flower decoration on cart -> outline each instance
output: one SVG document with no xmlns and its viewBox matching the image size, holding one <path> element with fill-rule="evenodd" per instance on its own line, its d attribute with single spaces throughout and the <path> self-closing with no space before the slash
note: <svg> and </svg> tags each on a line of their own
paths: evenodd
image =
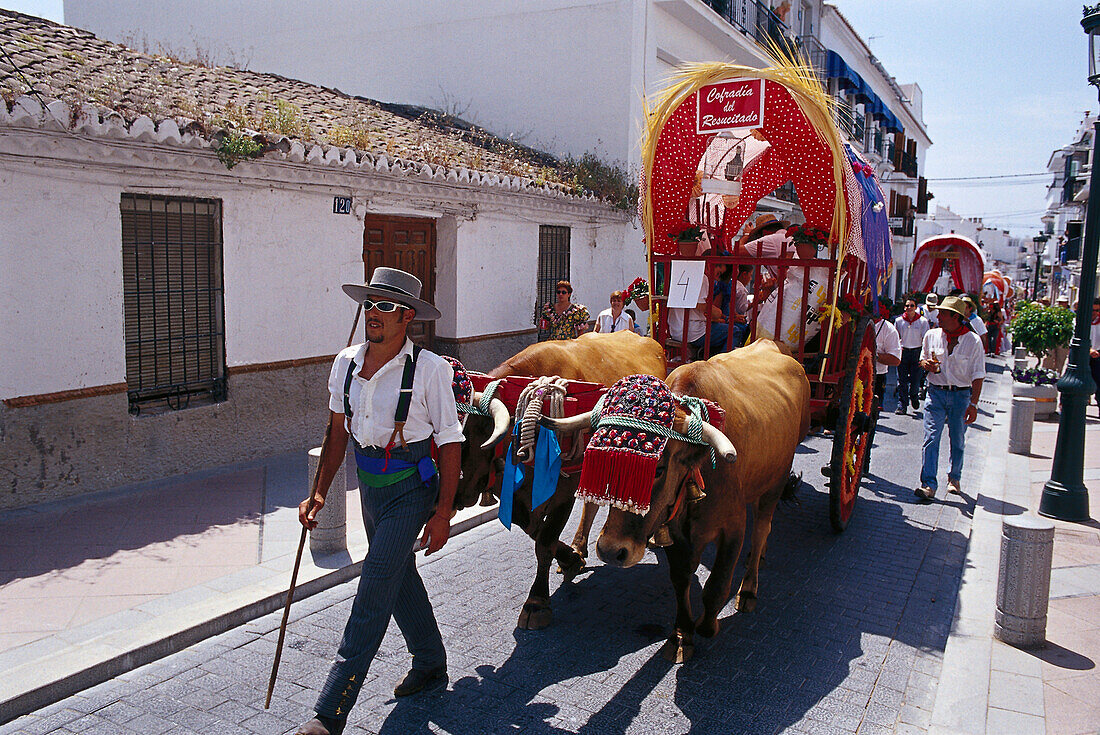
<svg viewBox="0 0 1100 735">
<path fill-rule="evenodd" d="M 835 308 L 829 305 L 821 306 L 822 321 L 831 321 L 834 331 L 858 321 L 860 317 L 870 313 L 859 299 L 851 294 L 843 294 L 837 298 Z"/>
<path fill-rule="evenodd" d="M 624 291 L 624 307 L 629 305 L 633 302 L 637 302 L 642 310 L 648 310 L 649 298 L 650 294 L 648 282 L 642 278 L 636 278 Z M 645 306 L 641 306 L 644 302 Z"/>
<path fill-rule="evenodd" d="M 813 245 L 819 250 L 828 243 L 829 232 L 825 229 L 806 224 L 792 224 L 786 230 L 786 235 L 796 244 L 806 244 Z"/>
<path fill-rule="evenodd" d="M 667 236 L 677 243 L 699 242 L 704 236 L 704 229 L 698 225 L 687 222 L 681 222 L 673 231 L 669 232 Z"/>
</svg>

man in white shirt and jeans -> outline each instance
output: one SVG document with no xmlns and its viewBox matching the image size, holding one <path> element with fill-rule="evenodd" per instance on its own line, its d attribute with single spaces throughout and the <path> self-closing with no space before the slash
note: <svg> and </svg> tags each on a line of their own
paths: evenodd
<svg viewBox="0 0 1100 735">
<path fill-rule="evenodd" d="M 950 467 L 948 473 L 948 493 L 961 493 L 960 481 L 963 464 L 966 427 L 975 421 L 985 373 L 985 353 L 981 340 L 967 327 L 965 306 L 958 297 L 946 297 L 939 307 L 940 328 L 931 330 L 924 336 L 919 366 L 928 373 L 928 401 L 924 415 L 924 435 L 920 484 L 914 494 L 923 500 L 932 500 L 936 495 L 940 440 L 946 423 L 950 436 Z"/>
<path fill-rule="evenodd" d="M 895 326 L 899 335 L 902 349 L 901 361 L 898 367 L 898 404 L 895 412 L 900 415 L 905 415 L 910 404 L 915 411 L 919 407 L 920 393 L 920 371 L 918 366 L 923 339 L 930 328 L 929 321 L 918 312 L 915 299 L 910 297 L 905 300 L 905 312 L 895 320 Z"/>
<path fill-rule="evenodd" d="M 345 284 L 342 290 L 363 306 L 367 341 L 338 353 L 329 378 L 330 421 L 311 498 L 301 503 L 298 515 L 303 526 L 313 529 L 334 475 L 343 470 L 349 435 L 354 443 L 363 513 L 369 544 L 353 606 L 335 660 L 315 706 L 317 716 L 299 728 L 298 735 L 340 735 L 391 618 L 395 619 L 412 655 L 412 669 L 394 691 L 397 697 L 447 683 L 446 653 L 423 582 L 417 571 L 413 548 L 422 527 L 428 555 L 440 549 L 448 539 L 451 513 L 459 475 L 463 435 L 452 388 L 453 369 L 445 359 L 413 345 L 406 332 L 412 320 L 437 320 L 441 312 L 420 297 L 421 283 L 414 275 L 381 266 L 374 271 L 369 285 Z M 430 455 L 432 440 L 438 446 L 438 470 Z"/>
</svg>

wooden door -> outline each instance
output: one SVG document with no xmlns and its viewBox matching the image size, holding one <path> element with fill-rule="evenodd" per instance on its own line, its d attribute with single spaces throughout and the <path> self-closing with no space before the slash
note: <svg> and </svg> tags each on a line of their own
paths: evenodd
<svg viewBox="0 0 1100 735">
<path fill-rule="evenodd" d="M 363 257 L 365 269 L 365 282 L 369 282 L 370 275 L 377 266 L 396 268 L 411 273 L 422 281 L 421 299 L 434 304 L 436 239 L 435 221 L 431 219 L 368 214 L 365 218 Z M 434 335 L 434 321 L 413 321 L 408 333 L 414 342 L 431 350 Z"/>
</svg>

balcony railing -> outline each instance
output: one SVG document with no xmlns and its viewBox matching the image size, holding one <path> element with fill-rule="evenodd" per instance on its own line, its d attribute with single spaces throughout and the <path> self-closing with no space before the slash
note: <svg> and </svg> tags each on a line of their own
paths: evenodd
<svg viewBox="0 0 1100 735">
<path fill-rule="evenodd" d="M 859 149 L 863 149 L 866 136 L 866 118 L 858 113 L 853 115 L 851 131 L 851 137 L 853 145 Z"/>
<path fill-rule="evenodd" d="M 1078 178 L 1068 178 L 1063 185 L 1062 204 L 1066 203 L 1073 202 L 1077 194 L 1083 189 L 1085 181 L 1084 177 Z"/>
<path fill-rule="evenodd" d="M 918 177 L 918 166 L 917 159 L 914 155 L 904 152 L 898 151 L 893 158 L 895 171 L 902 173 L 909 177 L 914 179 Z"/>
<path fill-rule="evenodd" d="M 817 74 L 822 83 L 825 84 L 827 78 L 826 69 L 826 62 L 827 50 L 815 36 L 804 35 L 800 36 L 796 39 L 797 45 L 803 55 L 808 61 Z"/>
<path fill-rule="evenodd" d="M 795 44 L 794 37 L 789 27 L 773 11 L 758 0 L 703 0 L 703 2 L 733 26 L 763 46 L 767 46 L 768 38 L 780 46 Z"/>
</svg>

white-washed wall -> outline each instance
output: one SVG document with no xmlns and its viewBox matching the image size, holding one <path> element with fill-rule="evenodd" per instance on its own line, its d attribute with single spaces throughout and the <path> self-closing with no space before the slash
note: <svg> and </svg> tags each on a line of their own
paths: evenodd
<svg viewBox="0 0 1100 735">
<path fill-rule="evenodd" d="M 6 196 L 0 199 L 0 247 L 4 264 L 0 297 L 3 343 L 0 353 L 0 399 L 125 382 L 125 365 L 120 198 L 124 191 L 222 199 L 224 299 L 226 358 L 228 367 L 330 354 L 343 345 L 355 306 L 340 290 L 341 282 L 362 282 L 362 224 L 353 216 L 333 215 L 331 193 L 226 186 L 224 180 L 175 186 L 102 170 L 69 176 L 54 168 L 46 175 L 7 169 L 0 174 Z"/>
<path fill-rule="evenodd" d="M 639 235 L 629 223 L 608 223 L 596 224 L 556 219 L 534 222 L 482 215 L 473 221 L 460 222 L 458 227 L 457 314 L 457 338 L 532 329 L 533 308 L 536 295 L 540 224 L 570 226 L 570 280 L 574 287 L 574 300 L 587 305 L 593 317 L 606 306 L 610 291 L 620 289 L 645 273 L 645 258 L 640 246 L 628 247 Z"/>
<path fill-rule="evenodd" d="M 120 214 L 117 190 L 73 179 L 58 171 L 26 173 L 0 167 L 0 279 L 0 398 L 123 382 L 125 378 Z"/>
</svg>

